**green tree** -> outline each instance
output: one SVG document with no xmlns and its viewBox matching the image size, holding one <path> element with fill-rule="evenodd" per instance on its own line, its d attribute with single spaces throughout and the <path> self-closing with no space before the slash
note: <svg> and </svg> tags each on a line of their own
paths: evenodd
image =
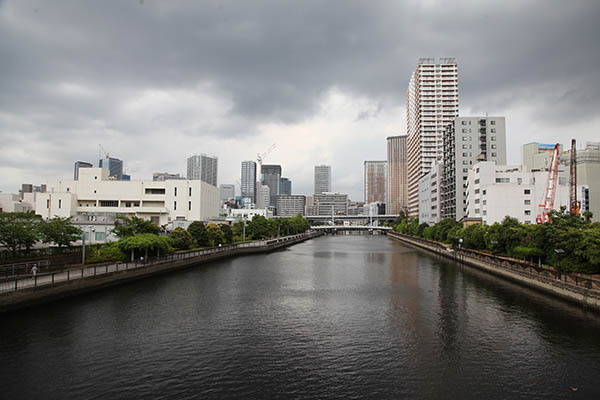
<svg viewBox="0 0 600 400">
<path fill-rule="evenodd" d="M 160 227 L 150 220 L 145 220 L 136 216 L 128 217 L 120 216 L 116 218 L 112 232 L 115 235 L 120 238 L 128 237 L 145 233 L 158 235 L 160 231 Z"/>
<path fill-rule="evenodd" d="M 15 257 L 21 249 L 30 250 L 39 239 L 38 223 L 42 220 L 33 213 L 0 213 L 0 244 L 7 248 Z"/>
<path fill-rule="evenodd" d="M 147 260 L 148 254 L 159 255 L 172 252 L 171 242 L 169 238 L 165 236 L 161 236 L 149 233 L 144 233 L 133 236 L 129 236 L 119 240 L 117 244 L 120 250 L 125 254 L 131 254 L 131 261 L 135 260 L 137 256 L 144 256 Z"/>
<path fill-rule="evenodd" d="M 268 221 L 265 217 L 256 214 L 246 227 L 246 235 L 252 239 L 257 240 L 271 237 L 271 227 Z"/>
<path fill-rule="evenodd" d="M 203 222 L 199 221 L 193 221 L 188 228 L 188 231 L 196 243 L 196 245 L 201 247 L 205 247 L 210 245 L 210 240 L 207 232 L 206 227 Z"/>
<path fill-rule="evenodd" d="M 188 249 L 192 246 L 193 242 L 193 238 L 189 232 L 183 228 L 179 227 L 170 232 L 169 237 L 171 239 L 171 243 L 174 248 L 183 250 Z"/>
<path fill-rule="evenodd" d="M 219 227 L 218 225 L 212 222 L 206 226 L 206 228 L 211 246 L 216 246 L 220 244 L 223 244 L 225 240 L 223 232 Z"/>
<path fill-rule="evenodd" d="M 233 231 L 230 225 L 226 224 L 220 224 L 219 226 L 224 236 L 224 243 L 231 244 L 233 241 Z"/>
<path fill-rule="evenodd" d="M 66 247 L 70 247 L 71 243 L 81 239 L 82 233 L 81 229 L 71 224 L 72 217 L 62 218 L 57 216 L 46 221 L 41 221 L 39 225 L 40 236 L 42 241 L 45 243 L 53 243 L 60 248 Z"/>
</svg>

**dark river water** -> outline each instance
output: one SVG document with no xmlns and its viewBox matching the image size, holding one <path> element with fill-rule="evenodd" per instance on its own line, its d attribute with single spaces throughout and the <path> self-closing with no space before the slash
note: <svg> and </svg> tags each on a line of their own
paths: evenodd
<svg viewBox="0 0 600 400">
<path fill-rule="evenodd" d="M 289 399 L 365 398 L 484 399 L 539 398 L 600 399 L 600 316 L 468 268 L 462 268 L 410 249 L 384 236 L 339 236 L 318 238 L 275 253 L 229 259 L 0 316 L 0 399 Z"/>
</svg>

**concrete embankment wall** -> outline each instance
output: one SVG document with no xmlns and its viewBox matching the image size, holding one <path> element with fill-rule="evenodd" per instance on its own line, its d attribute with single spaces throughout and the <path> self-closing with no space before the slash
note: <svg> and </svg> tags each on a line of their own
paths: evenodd
<svg viewBox="0 0 600 400">
<path fill-rule="evenodd" d="M 533 289 L 589 308 L 594 310 L 600 312 L 600 290 L 588 288 L 543 275 L 528 273 L 524 270 L 520 271 L 514 268 L 510 268 L 510 264 L 502 259 L 499 263 L 493 256 L 485 257 L 478 257 L 467 252 L 459 252 L 449 251 L 437 243 L 413 238 L 408 236 L 395 233 L 388 233 L 388 236 L 410 246 L 425 250 L 438 256 L 466 265 L 473 267 Z"/>
<path fill-rule="evenodd" d="M 242 255 L 266 253 L 316 237 L 321 236 L 322 232 L 310 232 L 290 239 L 272 240 L 264 242 L 262 246 L 225 248 L 217 252 L 187 258 L 173 259 L 151 263 L 139 268 L 122 270 L 98 275 L 63 281 L 50 285 L 26 288 L 0 294 L 0 312 L 4 312 L 28 307 L 36 304 L 45 303 L 62 298 L 100 289 L 186 268 L 216 260 Z"/>
</svg>

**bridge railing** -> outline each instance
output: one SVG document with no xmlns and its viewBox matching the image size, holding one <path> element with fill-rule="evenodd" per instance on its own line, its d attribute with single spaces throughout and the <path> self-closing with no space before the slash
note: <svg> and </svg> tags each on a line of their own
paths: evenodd
<svg viewBox="0 0 600 400">
<path fill-rule="evenodd" d="M 308 233 L 286 236 L 268 240 L 263 240 L 227 245 L 160 256 L 153 257 L 143 262 L 137 260 L 132 262 L 98 264 L 65 270 L 42 273 L 29 277 L 16 277 L 0 282 L 0 294 L 4 294 L 24 289 L 28 289 L 40 287 L 51 287 L 60 282 L 68 282 L 79 279 L 99 277 L 111 273 L 118 273 L 145 268 L 159 264 L 164 263 L 197 257 L 221 253 L 238 249 L 265 247 L 291 242 L 304 238 L 311 238 L 320 234 L 317 232 L 306 232 Z"/>
</svg>

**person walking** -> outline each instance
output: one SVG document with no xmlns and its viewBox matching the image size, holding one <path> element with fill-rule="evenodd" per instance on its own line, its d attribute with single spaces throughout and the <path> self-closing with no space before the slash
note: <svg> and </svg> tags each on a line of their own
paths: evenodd
<svg viewBox="0 0 600 400">
<path fill-rule="evenodd" d="M 35 279 L 39 271 L 39 270 L 36 264 L 35 263 L 31 269 L 32 278 L 31 276 L 32 281 L 34 279 Z"/>
</svg>

